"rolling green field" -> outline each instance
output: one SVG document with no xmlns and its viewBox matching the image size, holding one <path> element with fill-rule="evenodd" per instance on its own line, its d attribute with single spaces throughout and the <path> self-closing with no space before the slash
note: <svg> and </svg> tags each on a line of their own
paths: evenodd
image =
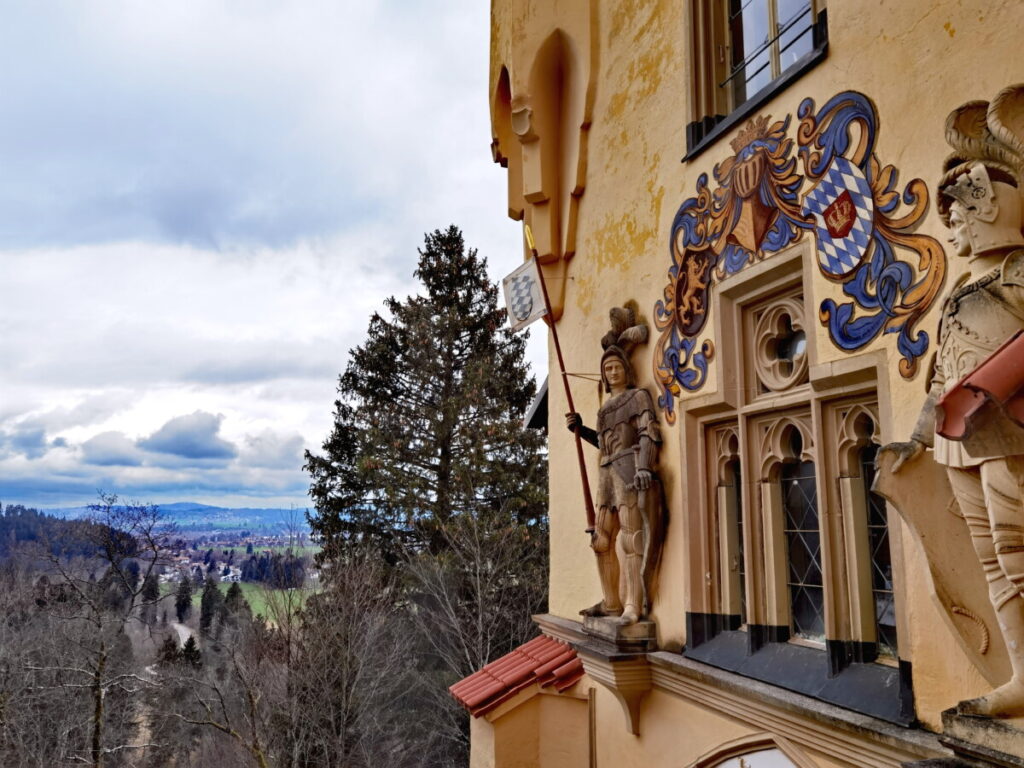
<svg viewBox="0 0 1024 768">
<path fill-rule="evenodd" d="M 309 587 L 297 590 L 285 590 L 269 589 L 260 583 L 252 582 L 239 582 L 240 588 L 254 615 L 262 615 L 270 620 L 276 611 L 289 607 L 293 609 L 302 607 L 307 599 L 315 590 Z M 161 595 L 173 595 L 162 602 L 160 610 L 167 610 L 169 618 L 174 616 L 174 596 L 178 587 L 178 583 L 166 583 L 161 585 Z M 202 591 L 201 587 L 193 592 L 192 601 L 194 615 L 199 611 Z M 218 585 L 222 593 L 226 595 L 231 583 L 222 582 Z"/>
<path fill-rule="evenodd" d="M 315 591 L 308 587 L 296 590 L 278 590 L 268 589 L 261 584 L 253 582 L 239 582 L 244 597 L 249 604 L 254 615 L 258 614 L 270 619 L 275 615 L 275 611 L 289 608 L 293 609 L 300 608 L 304 605 L 306 599 Z M 221 584 L 222 590 L 225 594 L 229 584 Z"/>
</svg>

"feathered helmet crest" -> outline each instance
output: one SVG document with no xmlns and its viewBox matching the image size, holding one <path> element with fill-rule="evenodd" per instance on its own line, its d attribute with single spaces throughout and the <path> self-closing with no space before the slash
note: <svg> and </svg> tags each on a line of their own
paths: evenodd
<svg viewBox="0 0 1024 768">
<path fill-rule="evenodd" d="M 604 352 L 601 359 L 601 379 L 605 393 L 612 391 L 604 376 L 604 364 L 609 358 L 614 357 L 621 361 L 626 373 L 626 386 L 633 389 L 636 385 L 635 373 L 629 358 L 635 347 L 648 341 L 649 330 L 646 324 L 637 320 L 637 311 L 635 302 L 628 302 L 625 306 L 612 308 L 609 313 L 611 324 L 610 330 L 602 337 L 601 342 Z"/>
<path fill-rule="evenodd" d="M 956 200 L 972 211 L 983 221 L 993 222 L 998 214 L 1000 199 L 1020 205 L 1019 191 L 1024 179 L 1024 83 L 1004 88 L 991 102 L 979 100 L 967 102 L 951 112 L 946 121 L 945 138 L 954 151 L 944 160 L 943 174 L 939 183 L 938 209 L 944 223 L 949 224 L 950 205 Z M 1013 196 L 1004 188 L 1001 194 L 997 183 L 1017 189 Z"/>
</svg>

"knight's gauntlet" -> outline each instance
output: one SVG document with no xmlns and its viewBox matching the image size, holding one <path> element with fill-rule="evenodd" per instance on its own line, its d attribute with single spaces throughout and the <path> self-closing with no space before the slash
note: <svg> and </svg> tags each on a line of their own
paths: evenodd
<svg viewBox="0 0 1024 768">
<path fill-rule="evenodd" d="M 643 435 L 639 438 L 639 449 L 636 458 L 636 470 L 645 470 L 653 472 L 657 457 L 657 445 L 649 436 Z"/>
</svg>

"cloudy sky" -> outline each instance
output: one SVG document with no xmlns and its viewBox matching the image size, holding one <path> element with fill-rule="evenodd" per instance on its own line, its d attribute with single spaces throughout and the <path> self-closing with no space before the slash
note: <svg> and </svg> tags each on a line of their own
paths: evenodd
<svg viewBox="0 0 1024 768">
<path fill-rule="evenodd" d="M 497 279 L 521 260 L 519 225 L 505 218 L 504 172 L 490 162 L 487 104 L 488 3 L 475 0 L 185 0 L 179 2 L 2 0 L 0 88 L 0 501 L 45 507 L 89 503 L 100 489 L 147 502 L 195 501 L 233 506 L 307 506 L 302 450 L 317 447 L 328 432 L 337 375 L 385 296 L 416 290 L 411 274 L 423 233 L 455 222 L 488 259 Z M 540 362 L 543 344 L 533 339 L 530 359 Z"/>
</svg>

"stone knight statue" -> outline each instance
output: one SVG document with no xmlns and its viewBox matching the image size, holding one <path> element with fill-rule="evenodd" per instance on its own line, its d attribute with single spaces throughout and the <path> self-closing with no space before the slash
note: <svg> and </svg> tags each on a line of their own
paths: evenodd
<svg viewBox="0 0 1024 768">
<path fill-rule="evenodd" d="M 891 468 L 893 475 L 931 446 L 935 461 L 944 466 L 988 584 L 989 593 L 1010 658 L 1012 678 L 985 696 L 959 703 L 959 714 L 1000 717 L 1024 714 L 1024 506 L 1024 428 L 999 401 L 988 398 L 969 417 L 966 428 L 953 435 L 943 425 L 963 415 L 954 413 L 954 394 L 965 387 L 974 389 L 970 379 L 982 370 L 993 371 L 1001 381 L 1021 376 L 1019 362 L 1002 353 L 1004 344 L 1024 327 L 1024 246 L 1021 187 L 1024 175 L 1024 89 L 1024 85 L 1004 89 L 991 103 L 975 100 L 955 110 L 947 120 L 946 136 L 956 152 L 947 160 L 940 185 L 939 210 L 950 231 L 950 241 L 957 257 L 967 260 L 967 273 L 953 286 L 942 306 L 936 363 L 927 398 L 910 441 L 885 446 L 896 455 Z"/>
<path fill-rule="evenodd" d="M 567 414 L 567 425 L 571 431 L 579 425 L 581 437 L 600 449 L 596 526 L 590 542 L 596 556 L 603 598 L 597 604 L 581 612 L 587 616 L 617 616 L 619 626 L 632 625 L 649 614 L 652 588 L 663 539 L 666 514 L 660 480 L 655 470 L 661 439 L 660 430 L 652 399 L 647 390 L 636 386 L 630 353 L 636 345 L 647 341 L 647 325 L 637 324 L 635 311 L 628 307 L 616 307 L 610 311 L 612 329 L 602 338 L 601 378 L 603 391 L 611 396 L 599 409 L 596 431 L 583 426 L 579 414 Z"/>
</svg>

